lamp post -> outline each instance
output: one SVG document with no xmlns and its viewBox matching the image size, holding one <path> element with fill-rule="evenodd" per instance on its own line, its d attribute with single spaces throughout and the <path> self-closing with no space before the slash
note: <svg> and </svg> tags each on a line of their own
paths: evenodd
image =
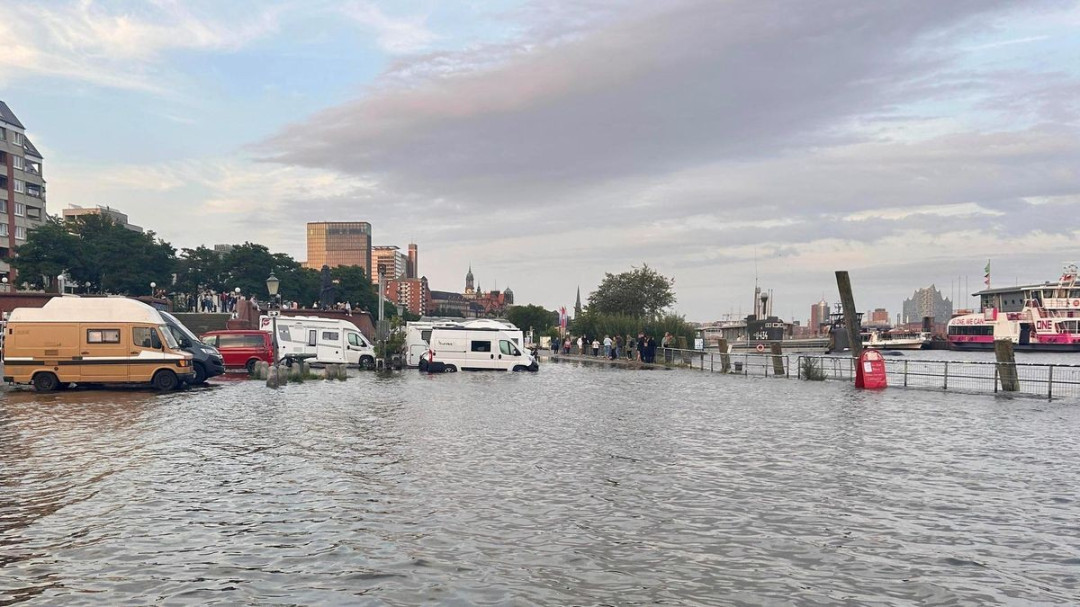
<svg viewBox="0 0 1080 607">
<path fill-rule="evenodd" d="M 9 280 L 7 276 L 3 276 L 5 277 L 0 278 L 0 281 L 2 281 L 3 287 L 3 291 L 5 292 L 9 292 Z"/>
<path fill-rule="evenodd" d="M 280 307 L 277 303 L 278 297 L 279 280 L 271 271 L 271 275 L 266 280 L 266 284 L 269 295 L 268 308 L 268 313 L 272 322 L 272 347 L 274 364 L 276 365 L 278 361 L 278 338 L 276 328 L 276 319 L 280 312 Z"/>
<path fill-rule="evenodd" d="M 57 277 L 58 294 L 63 295 L 65 291 L 65 277 L 63 273 L 60 273 Z"/>
<path fill-rule="evenodd" d="M 151 297 L 155 297 L 156 282 L 151 281 L 153 282 L 150 282 L 150 289 L 151 289 L 150 293 Z"/>
<path fill-rule="evenodd" d="M 89 280 L 85 284 L 85 293 L 89 295 L 90 291 L 92 284 Z"/>
</svg>

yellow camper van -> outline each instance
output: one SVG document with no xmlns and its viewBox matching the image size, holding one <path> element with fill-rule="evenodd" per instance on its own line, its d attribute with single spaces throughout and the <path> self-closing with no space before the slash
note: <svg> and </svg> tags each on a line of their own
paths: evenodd
<svg viewBox="0 0 1080 607">
<path fill-rule="evenodd" d="M 120 297 L 85 298 L 65 296 L 52 299 L 41 308 L 17 308 L 11 312 L 4 333 L 4 381 L 22 384 L 32 383 L 38 391 L 45 392 L 64 388 L 71 383 L 93 384 L 148 383 L 158 390 L 173 390 L 192 375 L 191 355 L 182 351 L 157 310 L 139 301 Z"/>
</svg>

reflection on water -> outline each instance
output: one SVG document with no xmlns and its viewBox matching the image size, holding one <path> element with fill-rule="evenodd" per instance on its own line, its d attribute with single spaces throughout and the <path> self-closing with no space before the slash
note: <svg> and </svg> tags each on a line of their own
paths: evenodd
<svg viewBox="0 0 1080 607">
<path fill-rule="evenodd" d="M 0 401 L 0 604 L 26 601 L 31 604 L 201 604 L 502 603 L 853 604 L 987 604 L 1023 601 L 1074 604 L 1080 560 L 1077 501 L 1079 412 L 1075 405 L 920 392 L 858 393 L 844 384 L 739 378 L 689 372 L 637 371 L 548 364 L 538 374 L 358 375 L 346 382 L 308 382 L 273 391 L 254 381 L 215 381 L 211 388 L 164 395 L 148 392 L 6 393 Z"/>
</svg>

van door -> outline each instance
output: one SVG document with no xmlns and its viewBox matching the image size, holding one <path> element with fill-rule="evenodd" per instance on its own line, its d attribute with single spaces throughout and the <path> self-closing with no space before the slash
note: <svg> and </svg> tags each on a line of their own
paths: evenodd
<svg viewBox="0 0 1080 607">
<path fill-rule="evenodd" d="M 495 368 L 495 359 L 496 353 L 492 347 L 493 343 L 490 336 L 469 336 L 468 341 L 469 348 L 466 354 L 466 359 L 467 365 L 463 365 L 463 368 L 486 370 Z"/>
<path fill-rule="evenodd" d="M 515 344 L 508 340 L 503 339 L 499 341 L 500 350 L 496 360 L 496 368 L 506 370 L 511 370 L 516 365 L 521 364 L 521 351 Z"/>
<path fill-rule="evenodd" d="M 365 344 L 359 332 L 355 331 L 346 331 L 347 339 L 347 349 L 346 364 L 359 366 L 362 353 L 365 349 Z"/>
<path fill-rule="evenodd" d="M 340 329 L 319 329 L 318 334 L 316 360 L 323 363 L 334 364 L 346 362 L 343 354 L 342 337 L 342 333 Z"/>
<path fill-rule="evenodd" d="M 161 365 L 163 357 L 162 352 L 162 342 L 156 330 L 152 327 L 138 326 L 131 328 L 132 342 L 129 361 L 126 367 L 127 379 L 134 382 L 150 382 L 156 368 Z"/>
<path fill-rule="evenodd" d="M 82 358 L 82 366 L 76 365 L 79 369 L 79 380 L 86 382 L 102 382 L 123 381 L 128 373 L 127 367 L 131 349 L 128 335 L 124 335 L 125 331 L 130 331 L 130 327 L 113 326 L 92 324 L 82 324 L 80 328 L 80 354 Z"/>
</svg>

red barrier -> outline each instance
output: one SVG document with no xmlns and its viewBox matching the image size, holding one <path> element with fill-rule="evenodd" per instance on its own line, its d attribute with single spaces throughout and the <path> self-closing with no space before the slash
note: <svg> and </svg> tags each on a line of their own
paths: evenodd
<svg viewBox="0 0 1080 607">
<path fill-rule="evenodd" d="M 867 349 L 862 352 L 857 363 L 855 383 L 855 388 L 866 389 L 882 389 L 887 387 L 887 379 L 884 359 L 880 352 L 871 349 Z"/>
</svg>

